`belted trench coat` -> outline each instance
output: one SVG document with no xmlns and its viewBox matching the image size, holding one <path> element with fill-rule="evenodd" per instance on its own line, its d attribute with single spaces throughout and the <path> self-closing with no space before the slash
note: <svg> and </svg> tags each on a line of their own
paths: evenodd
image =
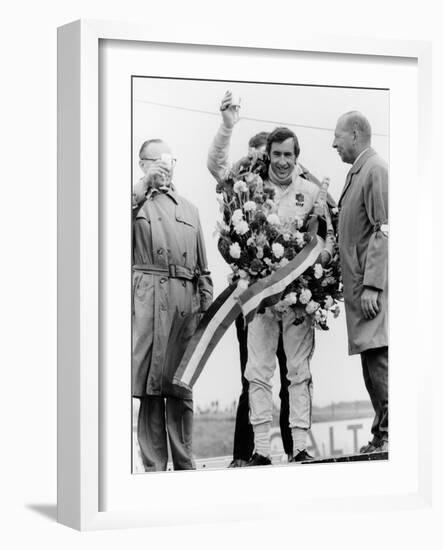
<svg viewBox="0 0 443 550">
<path fill-rule="evenodd" d="M 348 337 L 348 350 L 350 355 L 357 354 L 363 351 L 388 345 L 388 235 L 387 231 L 388 217 L 388 168 L 386 162 L 370 147 L 357 160 L 349 171 L 339 202 L 339 221 L 338 238 L 342 270 L 344 296 Z M 364 287 L 371 287 L 380 291 L 379 298 L 380 311 L 373 320 L 365 320 L 361 307 L 361 297 Z"/>
<path fill-rule="evenodd" d="M 197 208 L 171 189 L 166 193 L 154 192 L 133 207 L 133 320 L 132 393 L 134 397 L 153 395 L 188 397 L 190 392 L 171 383 L 175 370 L 187 344 L 194 333 L 202 312 L 208 308 L 212 301 L 213 285 L 208 271 L 204 240 Z"/>
</svg>

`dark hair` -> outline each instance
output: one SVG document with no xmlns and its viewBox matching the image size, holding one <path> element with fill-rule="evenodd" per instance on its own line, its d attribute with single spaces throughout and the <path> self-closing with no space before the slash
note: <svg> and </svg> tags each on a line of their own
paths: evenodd
<svg viewBox="0 0 443 550">
<path fill-rule="evenodd" d="M 271 147 L 273 143 L 281 143 L 290 138 L 292 138 L 294 142 L 294 150 L 295 158 L 297 159 L 300 153 L 300 148 L 298 140 L 294 132 L 292 132 L 289 128 L 283 127 L 277 127 L 268 135 L 267 142 L 266 153 L 270 156 Z"/>
<path fill-rule="evenodd" d="M 267 142 L 268 137 L 269 133 L 263 131 L 253 136 L 249 139 L 248 146 L 251 147 L 257 148 L 266 144 Z"/>
<path fill-rule="evenodd" d="M 139 157 L 141 161 L 143 156 L 143 155 L 145 148 L 146 148 L 152 143 L 161 143 L 164 141 L 158 138 L 154 138 L 156 139 L 151 139 L 144 142 L 141 147 L 139 151 Z"/>
</svg>

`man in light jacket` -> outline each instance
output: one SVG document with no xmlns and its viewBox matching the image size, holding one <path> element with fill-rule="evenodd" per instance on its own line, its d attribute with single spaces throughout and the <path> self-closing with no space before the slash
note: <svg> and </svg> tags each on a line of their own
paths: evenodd
<svg viewBox="0 0 443 550">
<path fill-rule="evenodd" d="M 172 183 L 174 162 L 169 146 L 160 139 L 146 141 L 139 151 L 139 164 L 145 175 L 134 187 L 133 200 L 133 315 L 132 396 L 140 399 L 138 423 L 138 439 L 145 471 L 166 470 L 168 457 L 167 436 L 169 441 L 174 469 L 195 469 L 192 453 L 192 432 L 193 410 L 191 391 L 172 384 L 172 380 L 186 346 L 196 329 L 200 316 L 211 304 L 213 288 L 207 265 L 204 241 L 197 207 L 176 193 Z"/>
<path fill-rule="evenodd" d="M 352 111 L 341 116 L 338 120 L 332 145 L 344 162 L 352 165 L 339 201 L 339 246 L 342 269 L 348 336 L 349 354 L 360 354 L 365 384 L 375 411 L 375 416 L 372 428 L 372 439 L 360 452 L 388 451 L 388 239 L 388 168 L 386 163 L 371 147 L 371 128 L 367 119 L 360 112 Z"/>
</svg>

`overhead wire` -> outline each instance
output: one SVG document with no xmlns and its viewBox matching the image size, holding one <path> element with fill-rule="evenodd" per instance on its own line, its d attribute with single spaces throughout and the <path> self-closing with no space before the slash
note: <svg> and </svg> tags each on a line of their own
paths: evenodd
<svg viewBox="0 0 443 550">
<path fill-rule="evenodd" d="M 326 127 L 316 126 L 272 120 L 241 116 L 239 120 L 245 120 L 254 122 L 258 122 L 266 124 L 273 124 L 279 126 L 289 126 L 324 131 L 334 132 L 335 129 Z M 139 99 L 135 99 L 136 102 L 143 103 L 166 108 L 209 115 L 214 116 L 220 116 L 220 112 L 209 111 L 162 103 Z M 372 135 L 380 137 L 388 137 L 387 134 L 373 132 Z"/>
</svg>

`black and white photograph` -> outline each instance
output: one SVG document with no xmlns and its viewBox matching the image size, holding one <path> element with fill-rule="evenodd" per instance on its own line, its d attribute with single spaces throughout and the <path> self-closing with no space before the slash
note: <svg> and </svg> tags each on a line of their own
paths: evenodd
<svg viewBox="0 0 443 550">
<path fill-rule="evenodd" d="M 4 4 L 2 33 L 4 85 L 0 89 L 2 112 L 2 296 L 3 448 L 2 456 L 3 548 L 77 549 L 159 547 L 163 550 L 294 549 L 362 550 L 371 547 L 432 550 L 442 548 L 443 374 L 438 357 L 443 324 L 440 155 L 443 119 L 443 45 L 439 4 L 428 0 L 412 5 L 376 0 L 370 4 L 347 0 L 308 2 L 140 2 L 29 2 Z"/>
<path fill-rule="evenodd" d="M 388 271 L 389 89 L 154 77 L 145 74 L 131 77 L 132 181 L 128 188 L 132 201 L 132 350 L 132 473 L 270 466 L 307 467 L 311 464 L 389 459 L 388 382 Z"/>
</svg>

